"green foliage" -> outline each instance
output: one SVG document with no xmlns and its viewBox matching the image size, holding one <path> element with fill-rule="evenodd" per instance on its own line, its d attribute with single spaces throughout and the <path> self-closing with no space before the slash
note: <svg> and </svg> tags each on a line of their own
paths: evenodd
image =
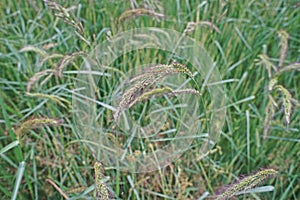
<svg viewBox="0 0 300 200">
<path fill-rule="evenodd" d="M 0 176 L 0 196 L 4 199 L 68 199 L 110 198 L 115 195 L 120 199 L 199 199 L 215 197 L 216 192 L 222 187 L 232 182 L 236 183 L 224 190 L 220 197 L 227 198 L 238 196 L 242 198 L 296 200 L 300 195 L 300 167 L 299 102 L 300 58 L 299 53 L 300 7 L 298 2 L 281 0 L 269 1 L 173 1 L 171 7 L 169 1 L 164 0 L 130 1 L 54 1 L 50 0 L 38 1 L 5 0 L 0 2 Z M 226 123 L 219 143 L 199 161 L 199 146 L 196 141 L 189 149 L 189 153 L 156 172 L 143 174 L 133 174 L 116 170 L 95 161 L 97 157 L 91 146 L 92 142 L 83 141 L 70 116 L 78 111 L 70 105 L 75 87 L 74 83 L 84 56 L 89 55 L 96 45 L 123 31 L 143 27 L 153 27 L 173 29 L 202 42 L 225 80 L 221 83 L 226 89 L 228 101 Z M 119 111 L 145 101 L 155 95 L 197 93 L 195 89 L 178 91 L 167 88 L 150 88 L 151 83 L 161 73 L 183 73 L 191 78 L 191 73 L 185 65 L 174 66 L 163 62 L 164 53 L 153 51 L 151 56 L 161 65 L 149 74 L 135 77 L 138 90 L 147 86 L 147 91 L 136 97 L 137 90 L 128 90 L 123 101 L 119 102 Z M 110 82 L 102 80 L 98 96 L 100 101 L 112 94 L 113 88 L 126 71 L 133 69 L 142 60 L 136 59 L 134 64 L 118 60 L 113 67 L 109 66 L 104 70 L 115 78 Z M 276 172 L 276 177 L 267 182 L 275 188 L 255 188 L 270 175 Z M 112 121 L 113 113 L 107 111 L 98 119 L 105 121 L 105 127 Z M 240 174 L 249 174 L 261 167 L 265 168 L 244 178 L 238 179 Z M 203 93 L 201 97 L 209 101 L 209 94 Z M 147 85 L 141 85 L 141 80 L 148 80 Z M 141 151 L 134 151 L 133 156 L 139 156 Z M 117 139 L 113 133 L 108 133 L 112 139 Z M 162 130 L 167 131 L 169 121 Z M 203 122 L 200 116 L 196 121 Z M 270 169 L 275 166 L 278 172 Z M 202 80 L 194 80 L 200 84 Z"/>
</svg>

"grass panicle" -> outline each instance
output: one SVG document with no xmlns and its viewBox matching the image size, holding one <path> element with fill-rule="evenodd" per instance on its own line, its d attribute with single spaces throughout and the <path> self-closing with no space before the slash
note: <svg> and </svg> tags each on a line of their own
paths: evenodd
<svg viewBox="0 0 300 200">
<path fill-rule="evenodd" d="M 128 108 L 130 108 L 134 105 L 138 103 L 143 102 L 150 99 L 152 97 L 158 97 L 164 95 L 166 95 L 170 97 L 173 96 L 181 94 L 195 94 L 199 95 L 201 94 L 198 90 L 192 89 L 174 90 L 168 87 L 163 87 L 165 88 L 156 88 L 149 91 L 143 93 L 143 94 L 139 96 L 133 101 L 129 104 Z"/>
<path fill-rule="evenodd" d="M 42 81 L 41 85 L 42 85 L 50 79 L 54 74 L 61 79 L 64 68 L 77 58 L 82 56 L 86 56 L 86 53 L 79 51 L 80 52 L 75 52 L 71 54 L 67 55 L 57 54 L 53 54 L 51 55 L 45 54 L 44 57 L 41 62 L 40 65 L 42 65 L 48 60 L 55 58 L 61 58 L 59 62 L 56 66 L 51 62 L 50 63 L 51 66 L 55 66 L 54 69 L 46 69 L 42 71 L 36 73 L 30 78 L 28 82 L 26 91 L 29 92 L 30 92 L 34 84 L 47 74 L 48 76 Z"/>
<path fill-rule="evenodd" d="M 292 97 L 289 91 L 281 85 L 276 85 L 274 89 L 279 91 L 281 94 L 282 106 L 283 104 L 285 119 L 286 123 L 289 124 L 290 122 L 291 113 L 292 109 L 292 101 L 291 103 Z"/>
<path fill-rule="evenodd" d="M 121 100 L 119 104 L 117 109 L 114 114 L 114 121 L 117 122 L 120 114 L 126 107 L 127 109 L 129 105 L 135 100 L 137 96 L 139 91 L 143 90 L 145 88 L 153 85 L 159 78 L 156 77 L 156 78 L 152 75 L 150 75 L 143 79 L 144 80 L 139 81 L 130 88 L 124 92 L 124 93 L 121 98 Z"/>
<path fill-rule="evenodd" d="M 56 96 L 58 95 L 53 95 L 38 93 L 27 93 L 25 94 L 31 97 L 34 97 L 48 99 L 54 102 L 55 102 L 61 106 L 65 108 L 71 108 L 71 102 L 68 100 L 62 97 Z"/>
<path fill-rule="evenodd" d="M 55 126 L 60 125 L 64 123 L 64 121 L 63 119 L 47 118 L 41 117 L 43 118 L 32 118 L 24 122 L 17 128 L 14 131 L 18 139 L 21 140 L 26 133 L 31 130 L 37 128 L 44 126 Z"/>
<path fill-rule="evenodd" d="M 271 62 L 269 57 L 268 56 L 264 54 L 260 54 L 259 56 L 258 54 L 258 59 L 255 60 L 255 61 L 257 65 L 261 65 L 265 67 L 266 67 L 266 68 L 268 72 L 268 77 L 271 78 L 273 73 L 272 71 L 273 69 L 276 73 L 277 69 L 276 65 Z"/>
<path fill-rule="evenodd" d="M 198 22 L 188 22 L 188 23 L 184 31 L 184 33 L 185 35 L 196 30 L 197 26 L 206 26 L 211 28 L 211 30 L 213 30 L 220 34 L 221 32 L 220 30 L 216 25 L 209 21 L 200 21 Z"/>
<path fill-rule="evenodd" d="M 278 78 L 276 77 L 274 78 L 273 78 L 269 81 L 268 90 L 271 91 L 273 90 L 275 86 L 278 82 Z"/>
<path fill-rule="evenodd" d="M 83 26 L 79 19 L 76 18 L 72 12 L 69 11 L 72 9 L 67 9 L 60 5 L 60 4 L 53 0 L 44 0 L 45 4 L 52 10 L 54 11 L 54 15 L 59 18 L 61 19 L 67 24 L 74 28 L 75 34 L 83 41 L 87 44 L 90 45 L 90 42 L 86 39 L 84 35 L 85 35 L 84 27 Z"/>
<path fill-rule="evenodd" d="M 264 54 L 260 54 L 256 60 L 256 64 L 265 66 L 268 72 L 269 79 L 268 86 L 268 90 L 272 95 L 268 95 L 268 101 L 267 105 L 264 110 L 265 110 L 264 129 L 263 134 L 263 138 L 266 139 L 269 133 L 270 129 L 271 122 L 275 113 L 275 108 L 279 104 L 275 101 L 278 99 L 273 96 L 272 91 L 279 91 L 281 95 L 280 102 L 281 100 L 284 111 L 285 121 L 288 124 L 290 124 L 291 115 L 293 104 L 292 105 L 293 99 L 291 93 L 282 85 L 278 83 L 278 77 L 284 72 L 291 70 L 300 70 L 300 64 L 297 62 L 290 64 L 286 66 L 283 66 L 288 52 L 288 44 L 289 34 L 285 30 L 281 30 L 277 33 L 280 40 L 279 43 L 280 50 L 279 55 L 279 60 L 277 66 L 272 62 L 268 56 Z"/>
<path fill-rule="evenodd" d="M 239 193 L 244 192 L 248 190 L 252 189 L 261 184 L 266 180 L 271 177 L 272 177 L 278 173 L 278 171 L 274 169 L 270 168 L 265 168 L 267 169 L 262 169 L 250 175 L 244 177 L 239 180 L 231 185 L 226 187 L 223 190 L 220 194 L 217 194 L 216 199 L 219 200 L 224 200 L 229 199 L 233 197 L 238 195 Z"/>
<path fill-rule="evenodd" d="M 167 65 L 161 64 L 156 66 L 144 69 L 144 72 L 134 77 L 129 80 L 130 83 L 135 82 L 131 87 L 124 92 L 122 96 L 119 104 L 117 109 L 114 114 L 114 119 L 115 123 L 117 122 L 120 114 L 124 109 L 132 107 L 135 103 L 143 101 L 150 98 L 151 96 L 159 94 L 164 94 L 168 93 L 173 95 L 183 93 L 197 93 L 196 91 L 190 90 L 177 91 L 173 91 L 167 88 L 163 88 L 151 90 L 151 87 L 157 82 L 161 80 L 166 76 L 177 73 L 182 74 L 186 74 L 190 77 L 193 77 L 192 72 L 185 65 L 175 62 L 171 63 L 173 64 Z M 143 94 L 138 94 L 141 93 Z"/>
<path fill-rule="evenodd" d="M 279 44 L 280 50 L 279 55 L 279 59 L 278 68 L 280 69 L 283 65 L 287 55 L 288 51 L 288 43 L 289 35 L 285 30 L 281 30 L 278 32 L 278 36 L 280 40 Z"/>
<path fill-rule="evenodd" d="M 62 54 L 52 53 L 54 54 L 48 55 L 41 60 L 39 66 L 43 66 L 46 61 L 50 61 L 50 65 L 54 67 L 55 67 L 54 63 L 53 65 L 52 62 L 49 60 L 58 58 L 62 58 L 65 56 Z"/>
<path fill-rule="evenodd" d="M 128 10 L 126 11 L 121 14 L 118 20 L 118 25 L 122 24 L 125 21 L 132 18 L 139 16 L 151 16 L 158 20 L 161 19 L 165 20 L 166 16 L 164 14 L 155 12 L 154 10 L 142 8 L 136 8 L 138 9 L 134 9 Z"/>
<path fill-rule="evenodd" d="M 193 75 L 191 71 L 185 65 L 175 62 L 174 62 L 169 65 L 163 64 L 156 65 L 148 68 L 145 68 L 141 74 L 134 77 L 129 80 L 129 82 L 133 82 L 138 81 L 145 79 L 150 78 L 154 76 L 161 78 L 162 78 L 165 76 L 177 73 L 186 74 L 190 77 L 193 78 Z"/>
<path fill-rule="evenodd" d="M 110 190 L 106 185 L 104 181 L 103 181 L 105 177 L 104 176 L 104 168 L 101 162 L 95 162 L 94 167 L 95 177 L 95 181 L 97 194 L 97 198 L 99 198 L 101 200 L 107 200 L 114 199 L 114 196 Z"/>
</svg>

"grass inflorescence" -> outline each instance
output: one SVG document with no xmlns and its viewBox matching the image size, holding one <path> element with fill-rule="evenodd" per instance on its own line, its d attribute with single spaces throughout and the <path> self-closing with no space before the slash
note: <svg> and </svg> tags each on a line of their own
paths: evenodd
<svg viewBox="0 0 300 200">
<path fill-rule="evenodd" d="M 33 118 L 28 120 L 27 120 L 21 124 L 18 128 L 16 128 L 14 132 L 15 132 L 16 136 L 21 139 L 28 131 L 33 129 L 38 128 L 45 126 L 56 126 L 60 125 L 65 121 L 61 119 L 47 118 Z"/>
<path fill-rule="evenodd" d="M 250 175 L 244 176 L 234 183 L 226 187 L 224 187 L 223 191 L 216 195 L 216 199 L 219 200 L 225 200 L 238 195 L 242 192 L 245 192 L 256 187 L 257 186 L 261 184 L 270 177 L 271 177 L 275 176 L 278 172 L 277 170 L 270 168 L 265 168 L 267 169 L 262 169 Z"/>
<path fill-rule="evenodd" d="M 98 197 L 102 200 L 106 200 L 113 199 L 114 197 L 114 196 L 106 185 L 104 181 L 104 168 L 101 162 L 95 162 L 94 166 L 95 178 L 96 189 L 97 193 L 97 197 Z"/>
<path fill-rule="evenodd" d="M 279 54 L 279 62 L 275 65 L 268 56 L 264 54 L 259 54 L 257 61 L 257 65 L 263 65 L 267 69 L 269 80 L 268 86 L 268 90 L 271 94 L 268 95 L 268 103 L 265 109 L 264 132 L 264 138 L 267 138 L 270 130 L 271 123 L 275 114 L 275 108 L 280 104 L 282 104 L 285 122 L 288 124 L 290 123 L 292 109 L 293 107 L 292 100 L 292 96 L 288 89 L 287 89 L 282 85 L 279 84 L 278 79 L 283 72 L 290 70 L 297 70 L 298 63 L 294 63 L 286 66 L 284 66 L 285 61 L 288 51 L 288 41 L 289 35 L 285 30 L 281 30 L 277 33 L 280 40 L 279 45 L 280 49 Z M 276 95 L 272 94 L 272 91 L 277 91 L 281 94 L 279 100 Z"/>
<path fill-rule="evenodd" d="M 193 76 L 192 72 L 184 65 L 176 62 L 174 62 L 168 65 L 164 64 L 157 65 L 144 69 L 143 73 L 137 75 L 128 81 L 134 84 L 126 90 L 121 97 L 121 99 L 117 109 L 114 114 L 114 119 L 115 123 L 117 122 L 120 114 L 124 109 L 132 107 L 136 103 L 145 101 L 153 96 L 162 95 L 166 94 L 167 95 L 173 96 L 177 94 L 191 93 L 195 93 L 199 94 L 199 92 L 195 90 L 190 89 L 180 90 L 173 90 L 167 87 L 163 88 L 158 88 L 150 89 L 154 84 L 160 81 L 165 77 L 169 75 L 176 74 L 186 74 L 192 78 Z"/>
</svg>

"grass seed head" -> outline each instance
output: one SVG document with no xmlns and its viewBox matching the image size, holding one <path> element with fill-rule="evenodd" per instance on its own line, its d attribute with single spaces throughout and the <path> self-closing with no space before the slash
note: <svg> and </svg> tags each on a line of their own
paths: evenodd
<svg viewBox="0 0 300 200">
<path fill-rule="evenodd" d="M 265 168 L 267 169 L 262 169 L 250 175 L 244 177 L 239 180 L 235 183 L 234 183 L 223 190 L 223 192 L 219 194 L 217 194 L 217 200 L 224 200 L 236 196 L 241 192 L 246 191 L 255 187 L 259 185 L 270 177 L 275 175 L 279 172 L 277 170 L 270 168 Z"/>
<path fill-rule="evenodd" d="M 273 77 L 272 76 L 272 68 L 276 73 L 277 71 L 277 67 L 271 62 L 269 57 L 268 56 L 264 54 L 260 54 L 259 56 L 258 54 L 258 59 L 254 60 L 256 61 L 256 65 L 261 65 L 265 67 L 266 67 L 266 70 L 267 68 L 269 78 Z"/>
<path fill-rule="evenodd" d="M 279 57 L 279 62 L 278 66 L 280 69 L 283 65 L 287 55 L 288 51 L 288 43 L 289 35 L 285 30 L 281 30 L 278 32 L 278 36 L 280 40 L 279 44 L 280 48 Z"/>
<path fill-rule="evenodd" d="M 119 25 L 123 22 L 131 18 L 133 18 L 137 16 L 151 16 L 157 19 L 164 19 L 167 17 L 164 14 L 155 12 L 155 11 L 148 9 L 140 8 L 138 9 L 134 9 L 128 10 L 122 13 L 118 20 L 118 25 Z"/>
<path fill-rule="evenodd" d="M 187 34 L 194 31 L 198 25 L 203 26 L 205 26 L 210 27 L 210 28 L 218 33 L 221 33 L 220 29 L 214 24 L 212 22 L 208 21 L 201 21 L 197 22 L 188 22 L 188 23 L 184 31 L 184 34 Z"/>
<path fill-rule="evenodd" d="M 29 130 L 37 128 L 44 126 L 56 126 L 61 124 L 65 122 L 61 119 L 47 118 L 33 118 L 24 122 L 14 131 L 18 139 L 20 140 Z"/>
<path fill-rule="evenodd" d="M 192 73 L 185 65 L 175 62 L 169 65 L 160 64 L 153 67 L 145 68 L 142 73 L 130 79 L 129 82 L 130 83 L 136 82 L 132 86 L 125 91 L 122 96 L 120 102 L 116 111 L 113 116 L 115 123 L 117 122 L 121 112 L 125 109 L 131 107 L 136 103 L 149 99 L 150 96 L 167 93 L 171 94 L 173 91 L 167 91 L 167 88 L 161 89 L 156 89 L 149 91 L 154 84 L 159 81 L 163 79 L 163 77 L 173 74 L 179 73 L 180 74 L 186 74 L 190 77 L 194 77 Z M 196 93 L 195 91 L 189 90 L 183 91 L 177 91 L 177 93 Z M 142 94 L 138 93 L 142 92 Z"/>
<path fill-rule="evenodd" d="M 282 103 L 284 110 L 285 120 L 289 125 L 290 121 L 291 114 L 292 108 L 292 102 L 291 104 L 292 97 L 289 91 L 281 85 L 278 85 L 274 88 L 277 90 L 281 92 L 282 96 Z"/>
<path fill-rule="evenodd" d="M 102 200 L 107 200 L 114 199 L 114 196 L 110 190 L 104 182 L 105 181 L 103 181 L 105 177 L 104 174 L 104 168 L 101 162 L 97 162 L 94 164 L 95 180 L 97 196 L 98 197 Z"/>
</svg>

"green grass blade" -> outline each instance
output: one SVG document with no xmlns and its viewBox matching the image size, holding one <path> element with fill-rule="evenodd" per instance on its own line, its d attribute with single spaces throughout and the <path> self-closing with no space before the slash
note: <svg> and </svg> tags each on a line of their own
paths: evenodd
<svg viewBox="0 0 300 200">
<path fill-rule="evenodd" d="M 16 177 L 16 181 L 14 187 L 14 189 L 12 195 L 11 200 L 16 200 L 17 198 L 18 191 L 21 184 L 21 182 L 23 175 L 25 169 L 26 163 L 25 161 L 22 161 L 19 165 Z"/>
</svg>

